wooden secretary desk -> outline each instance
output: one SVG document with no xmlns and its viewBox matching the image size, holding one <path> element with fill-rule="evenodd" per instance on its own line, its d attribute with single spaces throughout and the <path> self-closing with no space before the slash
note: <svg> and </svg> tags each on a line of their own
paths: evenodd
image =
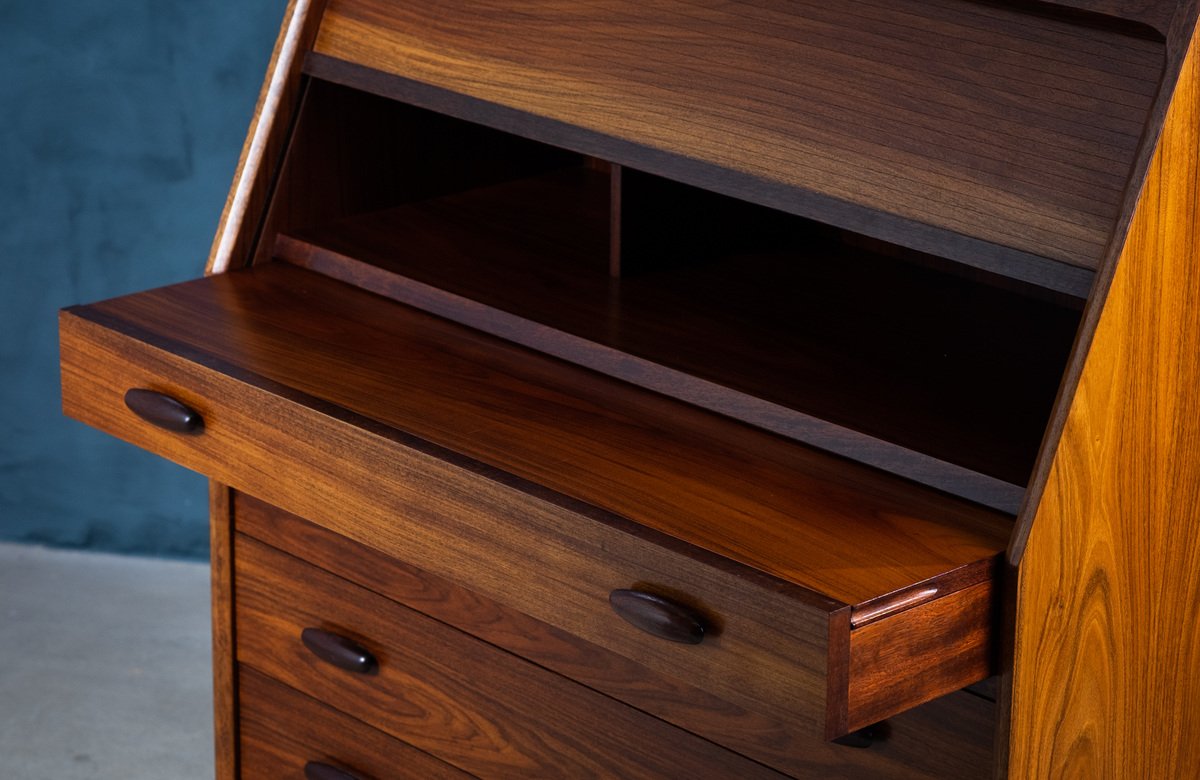
<svg viewBox="0 0 1200 780">
<path fill-rule="evenodd" d="M 61 313 L 65 412 L 211 477 L 218 775 L 222 778 L 947 777 L 1183 778 L 1200 773 L 1200 169 L 1200 79 L 1193 0 L 857 0 L 294 0 L 288 13 L 204 278 Z"/>
</svg>

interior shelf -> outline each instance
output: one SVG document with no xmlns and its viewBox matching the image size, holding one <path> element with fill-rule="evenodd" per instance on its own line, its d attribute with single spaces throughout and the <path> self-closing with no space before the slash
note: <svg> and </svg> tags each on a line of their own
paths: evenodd
<svg viewBox="0 0 1200 780">
<path fill-rule="evenodd" d="M 701 193 L 627 170 L 623 178 L 624 213 L 610 211 L 614 191 L 607 171 L 579 166 L 294 230 L 276 244 L 279 257 L 564 359 L 1015 514 L 1030 473 L 1080 315 L 1071 306 L 897 259 L 825 226 Z M 619 258 L 619 277 L 609 273 L 612 257 Z"/>
</svg>

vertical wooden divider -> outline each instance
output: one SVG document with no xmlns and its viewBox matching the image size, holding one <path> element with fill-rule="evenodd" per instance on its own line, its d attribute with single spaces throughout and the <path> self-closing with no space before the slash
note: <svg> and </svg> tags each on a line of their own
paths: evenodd
<svg viewBox="0 0 1200 780">
<path fill-rule="evenodd" d="M 238 742 L 236 676 L 234 647 L 232 513 L 231 489 L 213 480 L 209 481 L 211 585 L 212 593 L 212 636 L 214 700 L 215 774 L 217 780 L 235 780 L 238 776 L 237 746 Z"/>
<path fill-rule="evenodd" d="M 623 185 L 622 166 L 614 163 L 610 167 L 610 227 L 609 274 L 612 279 L 619 279 L 622 274 L 622 189 Z"/>
</svg>

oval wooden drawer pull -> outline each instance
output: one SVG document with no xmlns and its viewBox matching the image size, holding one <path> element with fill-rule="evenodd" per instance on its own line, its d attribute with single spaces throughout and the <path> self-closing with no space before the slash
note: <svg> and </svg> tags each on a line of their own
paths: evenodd
<svg viewBox="0 0 1200 780">
<path fill-rule="evenodd" d="M 615 612 L 622 618 L 636 627 L 662 639 L 687 644 L 699 644 L 705 636 L 705 622 L 688 608 L 666 598 L 642 591 L 627 589 L 615 589 L 610 594 L 609 601 Z"/>
<path fill-rule="evenodd" d="M 199 413 L 172 397 L 163 393 L 146 389 L 135 388 L 127 391 L 124 397 L 126 406 L 144 420 L 164 429 L 180 433 L 200 433 L 203 427 L 203 421 Z"/>
<path fill-rule="evenodd" d="M 360 780 L 357 776 L 331 765 L 325 763 L 314 761 L 308 761 L 304 768 L 304 773 L 306 780 Z"/>
<path fill-rule="evenodd" d="M 322 660 L 346 671 L 361 674 L 371 674 L 378 670 L 377 660 L 370 652 L 352 640 L 338 634 L 311 627 L 303 630 L 301 634 L 301 640 L 312 653 Z"/>
</svg>

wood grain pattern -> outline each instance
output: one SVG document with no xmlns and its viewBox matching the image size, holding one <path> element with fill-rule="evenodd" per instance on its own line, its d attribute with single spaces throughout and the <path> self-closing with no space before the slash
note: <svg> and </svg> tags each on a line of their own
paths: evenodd
<svg viewBox="0 0 1200 780">
<path fill-rule="evenodd" d="M 991 582 L 977 584 L 856 629 L 850 632 L 848 730 L 855 730 L 880 721 L 911 706 L 913 702 L 927 700 L 981 681 L 995 671 L 993 648 L 993 625 L 996 619 L 994 586 Z"/>
<path fill-rule="evenodd" d="M 991 761 L 991 710 L 969 695 L 948 696 L 891 720 L 892 737 L 865 750 L 849 749 L 827 742 L 823 737 L 804 732 L 793 719 L 772 719 L 721 699 L 676 677 L 657 672 L 408 564 L 351 541 L 240 492 L 234 496 L 237 527 L 243 533 L 556 672 L 792 776 L 896 778 L 985 776 Z"/>
<path fill-rule="evenodd" d="M 66 328 L 86 337 L 86 349 L 68 335 L 64 343 L 66 408 L 97 427 L 249 492 L 389 555 L 417 562 L 421 567 L 665 674 L 688 676 L 743 707 L 793 719 L 817 733 L 824 722 L 826 613 L 838 603 L 597 511 L 429 447 L 376 424 L 276 386 L 262 389 L 76 320 Z M 610 590 L 641 581 L 691 594 L 708 614 L 722 616 L 723 636 L 699 653 L 666 642 L 646 643 L 644 635 L 612 614 L 606 599 Z M 160 386 L 202 409 L 210 423 L 204 435 L 185 442 L 141 421 L 116 402 L 130 383 Z"/>
<path fill-rule="evenodd" d="M 218 273 L 249 262 L 277 172 L 277 166 L 291 130 L 291 120 L 301 92 L 301 69 L 304 55 L 311 47 L 327 0 L 289 0 L 284 17 L 235 173 L 234 180 L 226 200 L 206 266 L 206 273 Z"/>
<path fill-rule="evenodd" d="M 237 696 L 238 692 L 235 665 L 235 634 L 233 589 L 233 536 L 231 492 L 225 485 L 209 480 L 210 558 L 212 605 L 212 646 L 215 771 L 216 780 L 235 780 L 239 775 Z"/>
<path fill-rule="evenodd" d="M 1195 345 L 1200 342 L 1200 309 L 1195 305 L 1200 282 L 1200 151 L 1200 65 L 1194 37 L 1091 345 L 1020 565 L 1009 765 L 1014 776 L 1138 777 L 1169 778 L 1191 775 L 1200 764 L 1200 717 L 1194 704 L 1200 694 L 1200 630 L 1194 605 L 1200 600 L 1200 503 L 1200 362 Z"/>
<path fill-rule="evenodd" d="M 789 211 L 840 220 L 839 204 L 847 203 L 1069 264 L 1094 268 L 1104 250 L 1162 68 L 1164 45 L 1106 30 L 1081 30 L 1068 22 L 1002 7 L 960 2 L 868 2 L 847 9 L 816 2 L 745 2 L 732 6 L 707 0 L 595 0 L 586 4 L 465 0 L 451 4 L 399 6 L 377 0 L 333 0 L 315 45 L 316 53 L 648 148 L 713 164 L 798 189 Z M 641 159 L 610 159 L 653 170 L 652 155 Z M 862 230 L 871 220 L 864 213 L 849 227 Z M 779 62 L 804 62 L 804 69 L 780 69 Z M 598 149 L 571 147 L 603 157 Z"/>
<path fill-rule="evenodd" d="M 827 689 L 827 649 L 829 612 L 842 608 L 836 596 L 864 586 L 879 596 L 969 566 L 984 580 L 1008 530 L 1008 520 L 638 391 L 557 364 L 300 270 L 284 266 L 221 275 L 83 310 L 116 330 L 63 314 L 64 408 L 86 421 L 395 556 L 399 556 L 667 674 L 685 673 L 742 707 L 796 720 L 818 734 L 845 691 Z M 726 632 L 696 655 L 668 642 L 653 643 L 611 614 L 606 594 L 640 581 L 691 595 L 707 614 L 720 615 Z M 580 468 L 577 484 L 603 503 L 621 495 L 633 523 L 409 438 L 380 420 L 443 442 L 450 431 L 455 448 L 497 436 L 485 456 L 508 467 L 543 463 L 535 478 L 561 485 L 554 474 Z M 129 413 L 118 400 L 130 385 L 167 391 L 205 416 L 205 435 L 175 438 Z M 187 359 L 119 334 L 140 327 L 105 315 L 104 308 L 141 322 L 140 339 L 165 343 L 165 332 L 194 343 L 171 342 Z M 776 579 L 734 562 L 757 546 L 763 563 L 788 562 L 787 577 Z M 687 469 L 628 492 L 663 465 L 682 455 Z M 720 503 L 756 501 L 772 501 L 720 521 Z M 306 387 L 373 414 L 375 421 L 305 394 Z M 683 437 L 665 447 L 643 438 L 666 425 Z M 642 523 L 660 516 L 674 521 L 674 533 L 663 536 Z M 731 550 L 733 561 L 672 539 L 703 540 L 712 552 Z M 728 479 L 728 499 L 714 501 L 709 489 Z M 619 427 L 588 432 L 589 419 L 619 422 Z M 778 483 L 750 488 L 778 467 Z M 509 409 L 513 423 L 487 432 Z M 798 588 L 801 583 L 830 584 L 830 590 Z M 447 363 L 461 347 L 468 363 Z M 264 378 L 271 374 L 301 387 L 288 387 Z M 718 435 L 719 447 L 704 445 L 707 435 Z M 698 501 L 692 509 L 663 502 Z M 569 378 L 567 394 L 553 388 Z"/>
<path fill-rule="evenodd" d="M 250 539 L 239 537 L 237 575 L 238 662 L 263 672 L 470 773 L 482 777 L 763 778 L 783 776 L 412 611 Z M 344 673 L 316 659 L 297 639 L 302 628 L 316 625 L 354 637 L 379 657 L 379 673 L 368 677 Z"/>
<path fill-rule="evenodd" d="M 247 780 L 276 780 L 303 777 L 303 768 L 308 761 L 316 760 L 351 771 L 362 780 L 469 780 L 472 776 L 415 748 L 385 734 L 249 668 L 241 667 L 238 676 L 238 686 L 241 696 L 239 743 L 243 778 Z"/>
<path fill-rule="evenodd" d="M 542 351 L 1014 514 L 1024 491 L 1078 323 L 1078 312 L 847 245 L 829 228 L 661 183 L 637 196 L 643 177 L 625 175 L 624 201 L 652 216 L 653 230 L 624 230 L 625 274 L 615 282 L 601 271 L 607 243 L 606 177 L 581 169 L 513 181 L 310 228 L 280 241 L 277 254 L 285 259 Z M 655 234 L 654 246 L 641 246 L 637 232 Z"/>
<path fill-rule="evenodd" d="M 595 506 L 851 605 L 948 573 L 967 564 L 986 566 L 1011 533 L 1009 518 L 817 452 L 725 419 L 552 360 L 299 269 L 281 264 L 190 282 L 90 306 L 64 317 L 110 318 L 109 327 L 127 328 L 200 361 L 181 370 L 204 376 L 204 384 L 229 382 L 230 391 L 196 404 L 214 437 L 222 407 L 249 402 L 258 392 L 233 378 L 316 404 L 322 401 Z M 225 436 L 240 442 L 271 419 L 241 431 L 226 428 Z M 215 360 L 231 377 L 225 380 L 202 367 Z M 101 407 L 100 399 L 78 398 L 80 409 Z M 170 456 L 185 456 L 181 446 L 169 445 Z M 312 424 L 331 424 L 309 412 Z"/>
<path fill-rule="evenodd" d="M 1087 297 L 1095 273 L 1089 268 L 1075 266 L 919 222 L 891 217 L 851 202 L 821 198 L 806 191 L 707 162 L 659 150 L 493 104 L 483 100 L 372 70 L 363 66 L 313 53 L 306 60 L 306 70 L 316 78 L 474 122 L 486 121 L 487 126 L 563 148 L 580 151 L 593 159 L 635 161 L 638 168 L 676 181 L 796 215 L 818 216 L 822 221 L 892 245 L 939 256 L 956 267 L 1032 285 L 1070 297 Z"/>
<path fill-rule="evenodd" d="M 1200 11 L 1199 0 L 1176 0 L 1167 35 L 1167 56 L 1163 78 L 1133 164 L 1133 172 L 1125 191 L 1117 225 L 1095 277 L 1092 290 L 1084 309 L 1076 340 L 1054 407 L 1008 550 L 1009 565 L 1015 568 L 1018 564 L 1046 484 L 1051 466 L 1095 331 L 1112 283 L 1114 273 L 1124 249 L 1141 191 L 1146 181 L 1159 138 L 1184 59 L 1189 50 Z"/>
</svg>

